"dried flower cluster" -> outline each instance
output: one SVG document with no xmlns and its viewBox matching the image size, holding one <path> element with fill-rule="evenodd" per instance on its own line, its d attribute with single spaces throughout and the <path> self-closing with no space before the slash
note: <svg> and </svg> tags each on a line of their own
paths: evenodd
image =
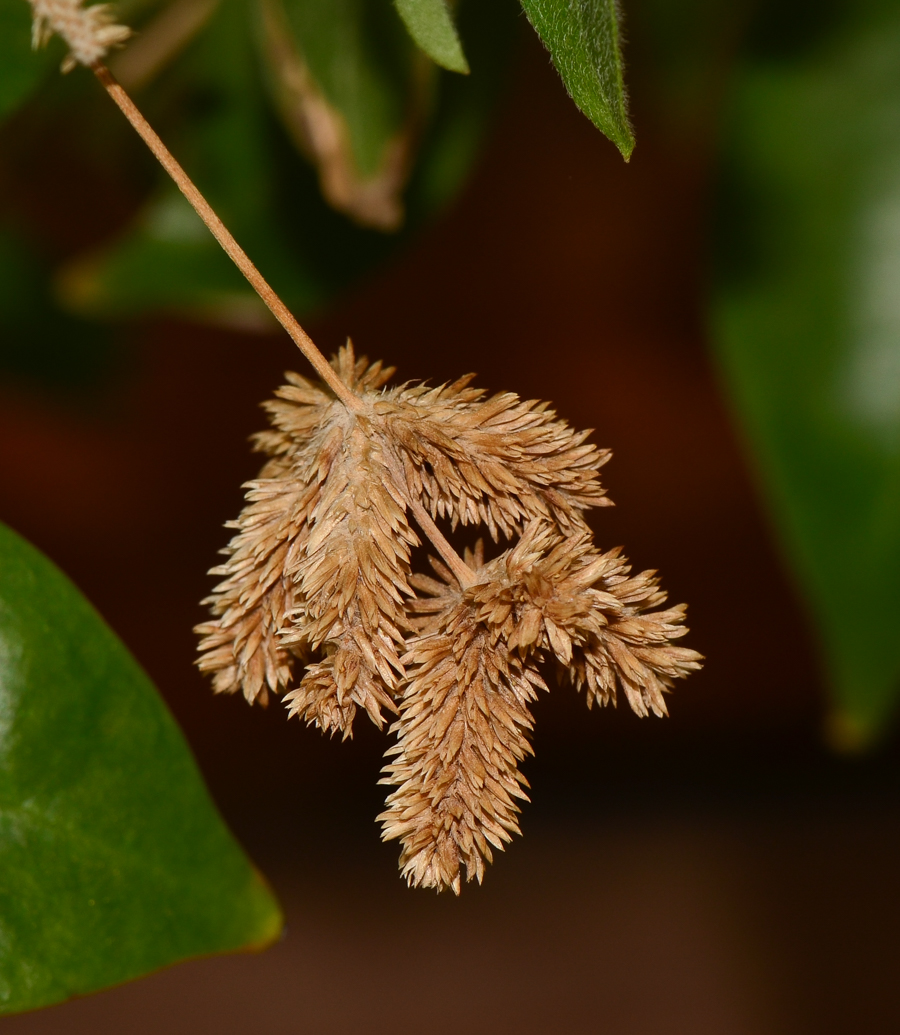
<svg viewBox="0 0 900 1035">
<path fill-rule="evenodd" d="M 109 49 L 130 37 L 129 28 L 115 24 L 106 5 L 83 7 L 83 0 L 32 0 L 35 47 L 58 32 L 71 49 L 62 69 L 87 64 L 323 380 L 320 384 L 294 374 L 266 405 L 271 426 L 254 440 L 268 459 L 249 491 L 224 563 L 211 572 L 223 578 L 207 601 L 213 618 L 200 626 L 200 668 L 211 674 L 216 692 L 242 693 L 250 703 L 283 694 L 290 714 L 347 739 L 359 708 L 381 729 L 387 712 L 396 716 L 383 782 L 395 787 L 381 816 L 384 838 L 401 840 L 401 868 L 410 884 L 459 891 L 462 877 L 482 879 L 485 865 L 519 831 L 517 817 L 527 784 L 518 766 L 530 750 L 531 702 L 545 685 L 540 666 L 553 662 L 594 704 L 614 704 L 620 691 L 637 714 L 666 714 L 663 693 L 701 663 L 698 653 L 672 644 L 684 634 L 684 605 L 653 611 L 666 600 L 652 571 L 633 576 L 618 549 L 603 553 L 594 546 L 583 512 L 608 503 L 598 472 L 609 457 L 541 404 L 506 392 L 488 398 L 466 378 L 438 387 L 416 384 L 387 387 L 392 371 L 355 357 L 350 342 L 329 365 L 101 61 Z M 439 519 L 456 528 L 476 525 L 512 545 L 486 561 L 482 539 L 460 558 L 437 525 Z M 438 579 L 412 571 L 412 552 L 423 534 L 441 557 L 431 561 Z"/>
<path fill-rule="evenodd" d="M 125 42 L 132 34 L 130 28 L 115 23 L 109 5 L 101 4 L 85 7 L 82 0 L 30 0 L 34 18 L 32 39 L 34 48 L 45 45 L 54 33 L 59 34 L 69 47 L 70 52 L 63 63 L 63 71 L 69 71 L 77 64 L 91 66 L 103 60 L 110 49 Z"/>
<path fill-rule="evenodd" d="M 401 840 L 401 870 L 411 884 L 459 890 L 461 877 L 482 879 L 485 863 L 517 833 L 518 801 L 527 798 L 519 764 L 529 751 L 530 703 L 545 685 L 539 666 L 551 661 L 586 693 L 588 705 L 614 703 L 620 690 L 638 715 L 667 713 L 663 696 L 676 679 L 701 666 L 697 652 L 672 645 L 684 632 L 684 606 L 655 611 L 665 598 L 652 571 L 633 576 L 620 551 L 599 552 L 584 519 L 584 510 L 608 503 L 597 472 L 609 457 L 559 419 L 544 403 L 524 402 L 511 392 L 488 397 L 465 378 L 447 386 L 386 385 L 393 371 L 356 359 L 349 343 L 332 362 L 348 399 L 293 373 L 266 406 L 272 427 L 256 436 L 255 447 L 270 458 L 252 483 L 224 564 L 212 570 L 223 578 L 208 601 L 214 618 L 196 630 L 202 635 L 200 668 L 212 674 L 215 689 L 266 704 L 270 694 L 284 695 L 291 714 L 347 738 L 359 708 L 381 729 L 387 712 L 397 714 L 384 782 L 394 787 L 381 818 L 384 838 Z M 515 544 L 487 562 L 481 543 L 459 558 L 433 521 L 437 518 L 456 526 L 483 526 L 496 543 L 501 537 Z M 423 532 L 442 558 L 431 562 L 439 579 L 411 571 L 411 553 Z"/>
</svg>

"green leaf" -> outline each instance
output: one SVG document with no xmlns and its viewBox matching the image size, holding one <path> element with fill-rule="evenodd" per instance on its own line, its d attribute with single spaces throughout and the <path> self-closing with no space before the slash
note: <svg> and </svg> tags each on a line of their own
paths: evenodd
<svg viewBox="0 0 900 1035">
<path fill-rule="evenodd" d="M 0 527 L 0 1012 L 10 1013 L 42 1006 L 119 983 L 191 956 L 265 946 L 277 936 L 283 922 L 276 902 L 219 817 L 179 729 L 146 675 L 80 593 L 45 557 L 4 526 Z"/>
<path fill-rule="evenodd" d="M 526 15 L 550 53 L 570 95 L 580 109 L 619 149 L 627 161 L 634 147 L 634 138 L 628 121 L 616 0 L 520 0 Z"/>
<path fill-rule="evenodd" d="M 462 48 L 458 33 L 449 9 L 446 0 L 394 0 L 394 5 L 416 44 L 439 65 L 451 71 L 468 74 L 470 70 Z"/>
<path fill-rule="evenodd" d="M 398 229 L 403 220 L 402 196 L 422 124 L 427 115 L 437 69 L 428 62 L 423 68 L 410 37 L 384 0 L 259 0 L 262 50 L 273 95 L 289 133 L 318 170 L 321 190 L 331 205 L 364 226 L 390 231 Z"/>
<path fill-rule="evenodd" d="M 113 370 L 115 356 L 108 328 L 71 316 L 60 309 L 49 289 L 51 269 L 20 236 L 7 229 L 0 222 L 0 373 L 9 373 L 46 384 L 83 386 L 95 382 Z"/>
<path fill-rule="evenodd" d="M 4 118 L 14 110 L 38 87 L 52 65 L 60 63 L 62 52 L 57 42 L 49 48 L 34 52 L 31 47 L 31 8 L 21 0 L 0 0 L 0 119 Z"/>
<path fill-rule="evenodd" d="M 894 3 L 860 3 L 841 5 L 842 16 L 828 33 L 810 18 L 790 48 L 782 31 L 758 37 L 761 48 L 741 67 L 723 124 L 728 126 L 713 314 L 716 343 L 787 555 L 811 606 L 832 685 L 838 735 L 862 742 L 882 728 L 896 705 L 900 683 L 900 195 L 900 11 Z M 764 653 L 764 630 L 757 635 Z"/>
</svg>

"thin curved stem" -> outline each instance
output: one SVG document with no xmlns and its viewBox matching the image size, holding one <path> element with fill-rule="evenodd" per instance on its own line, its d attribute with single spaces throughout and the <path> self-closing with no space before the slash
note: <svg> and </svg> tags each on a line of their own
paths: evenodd
<svg viewBox="0 0 900 1035">
<path fill-rule="evenodd" d="M 407 495 L 407 501 L 411 511 L 417 523 L 445 562 L 451 570 L 464 590 L 475 583 L 475 574 L 472 570 L 459 556 L 440 531 L 433 520 L 419 500 Z"/>
<path fill-rule="evenodd" d="M 121 86 L 104 64 L 98 62 L 91 66 L 96 76 L 133 127 L 145 142 L 219 243 L 323 380 L 347 407 L 357 413 L 362 409 L 362 402 L 340 379 L 314 343 L 256 267 Z"/>
<path fill-rule="evenodd" d="M 458 554 L 441 532 L 420 500 L 411 494 L 399 458 L 389 450 L 385 457 L 394 484 L 409 508 L 416 522 L 457 579 L 464 590 L 475 583 L 476 577 L 473 571 Z"/>
<path fill-rule="evenodd" d="M 359 413 L 363 408 L 363 401 L 344 384 L 319 350 L 259 271 L 119 83 L 104 64 L 98 62 L 91 66 L 96 76 L 125 116 L 153 153 L 222 247 L 327 385 L 350 410 Z M 475 575 L 442 534 L 420 501 L 409 492 L 398 461 L 392 457 L 392 473 L 418 525 L 464 588 L 473 584 Z"/>
</svg>

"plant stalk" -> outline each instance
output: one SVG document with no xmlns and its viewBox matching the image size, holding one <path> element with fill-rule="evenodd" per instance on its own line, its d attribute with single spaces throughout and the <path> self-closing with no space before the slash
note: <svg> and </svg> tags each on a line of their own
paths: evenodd
<svg viewBox="0 0 900 1035">
<path fill-rule="evenodd" d="M 363 408 L 362 400 L 343 383 L 314 343 L 259 271 L 116 79 L 101 61 L 91 66 L 97 78 L 122 112 L 159 161 L 226 253 L 232 260 L 322 379 L 347 408 L 359 414 Z M 474 574 L 442 534 L 422 504 L 409 492 L 404 478 L 398 477 L 399 464 L 395 464 L 392 473 L 417 523 L 464 588 L 474 583 Z"/>
<path fill-rule="evenodd" d="M 216 239 L 323 380 L 347 407 L 357 413 L 362 409 L 362 402 L 340 379 L 314 343 L 256 267 L 121 86 L 104 64 L 98 62 L 91 67 L 96 76 L 125 116 L 156 157 Z"/>
</svg>

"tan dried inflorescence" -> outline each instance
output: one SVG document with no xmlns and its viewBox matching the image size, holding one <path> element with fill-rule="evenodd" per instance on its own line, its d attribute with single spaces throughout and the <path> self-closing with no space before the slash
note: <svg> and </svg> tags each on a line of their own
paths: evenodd
<svg viewBox="0 0 900 1035">
<path fill-rule="evenodd" d="M 242 692 L 250 703 L 283 694 L 291 712 L 324 730 L 350 736 L 358 707 L 381 729 L 387 712 L 397 715 L 384 782 L 394 787 L 381 818 L 384 838 L 401 840 L 401 870 L 411 884 L 460 890 L 461 874 L 481 880 L 486 862 L 518 832 L 518 801 L 527 798 L 519 764 L 530 750 L 530 703 L 545 685 L 540 666 L 551 662 L 587 695 L 587 704 L 615 704 L 619 691 L 638 715 L 667 714 L 663 693 L 701 663 L 698 653 L 672 644 L 684 634 L 684 605 L 655 611 L 666 600 L 652 571 L 633 575 L 618 549 L 603 553 L 594 546 L 584 510 L 609 504 L 597 473 L 609 457 L 562 421 L 543 403 L 523 401 L 510 392 L 488 397 L 466 377 L 444 386 L 386 386 L 393 371 L 356 359 L 349 343 L 332 362 L 353 406 L 323 385 L 293 374 L 266 406 L 272 427 L 256 436 L 255 447 L 269 457 L 257 480 L 247 485 L 247 500 L 223 564 L 212 571 L 224 578 L 207 601 L 214 617 L 199 627 L 202 670 L 211 672 L 216 692 Z M 482 542 L 459 558 L 433 521 L 443 518 L 452 527 L 475 525 L 514 544 L 486 562 Z M 411 571 L 411 556 L 422 532 L 441 556 L 431 561 L 439 580 Z"/>
<path fill-rule="evenodd" d="M 103 60 L 110 49 L 120 45 L 133 34 L 128 27 L 116 24 L 109 5 L 101 4 L 85 7 L 82 0 L 30 0 L 33 13 L 33 44 L 35 48 L 46 44 L 52 34 L 59 34 L 69 47 L 69 53 L 63 63 L 63 71 L 69 71 L 77 64 L 91 66 Z"/>
</svg>

